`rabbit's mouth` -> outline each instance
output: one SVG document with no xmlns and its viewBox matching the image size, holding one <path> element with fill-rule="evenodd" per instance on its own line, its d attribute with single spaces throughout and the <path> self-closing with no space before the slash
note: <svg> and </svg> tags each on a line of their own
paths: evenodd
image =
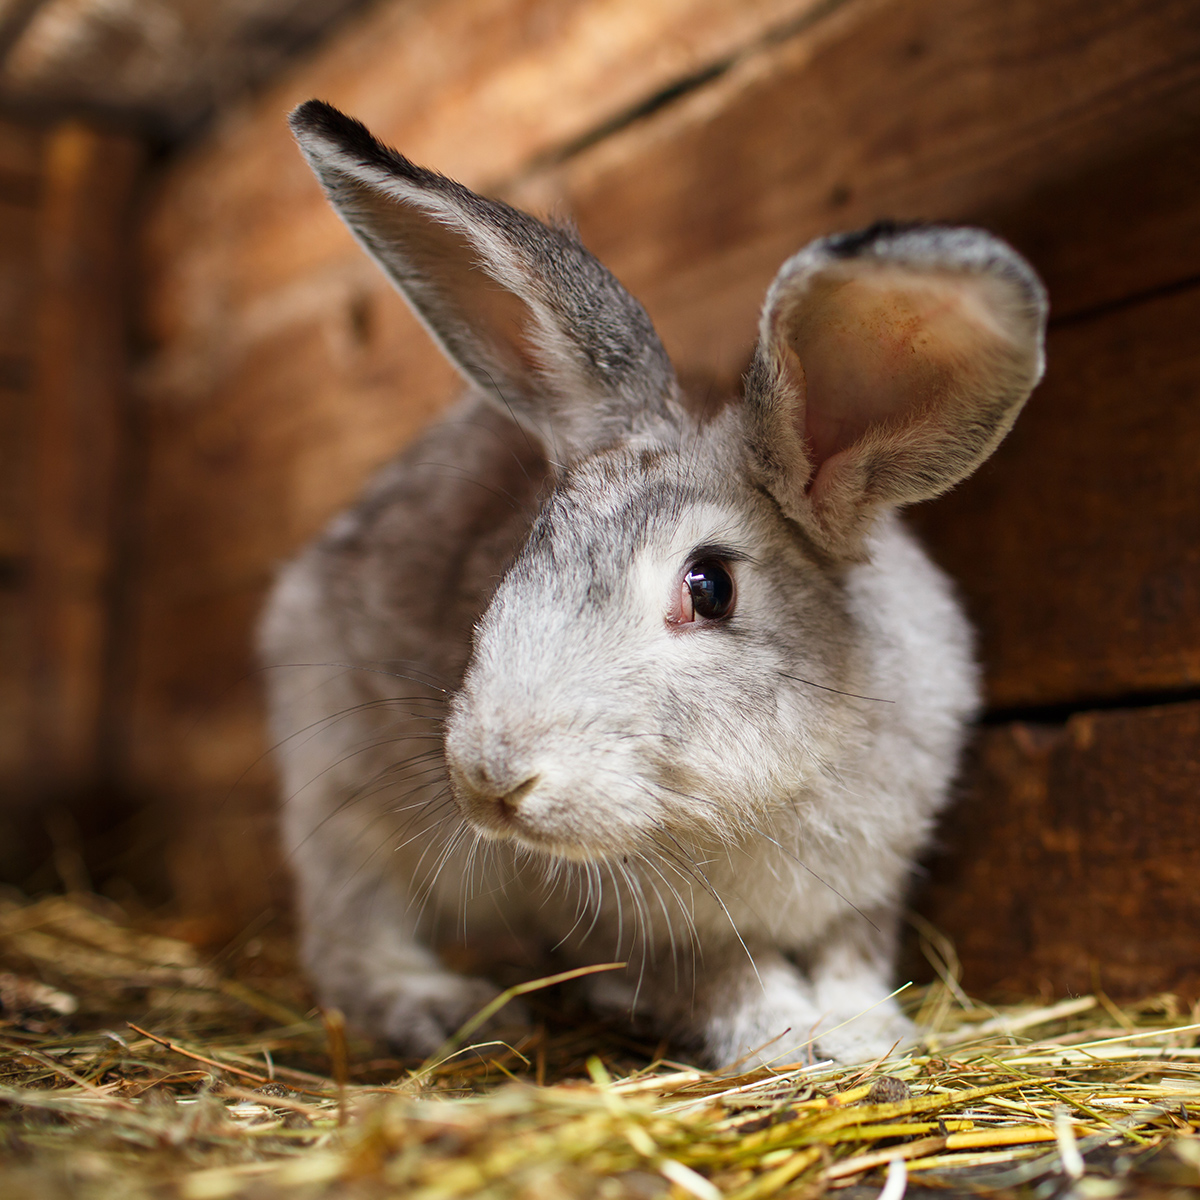
<svg viewBox="0 0 1200 1200">
<path fill-rule="evenodd" d="M 637 833 L 609 815 L 604 819 L 588 812 L 588 806 L 569 802 L 539 778 L 533 778 L 498 794 L 478 790 L 459 780 L 455 780 L 454 793 L 459 809 L 477 835 L 489 841 L 512 843 L 545 857 L 581 863 L 600 862 L 629 852 L 638 838 Z"/>
<path fill-rule="evenodd" d="M 528 819 L 522 817 L 521 810 L 522 801 L 536 785 L 536 781 L 528 781 L 501 795 L 491 796 L 463 787 L 456 787 L 455 792 L 460 808 L 464 810 L 464 814 L 480 834 L 494 840 L 528 840 L 536 832 L 528 827 Z"/>
</svg>

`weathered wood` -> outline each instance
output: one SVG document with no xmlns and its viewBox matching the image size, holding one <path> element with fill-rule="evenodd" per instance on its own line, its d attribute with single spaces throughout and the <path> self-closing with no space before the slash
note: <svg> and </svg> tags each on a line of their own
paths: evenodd
<svg viewBox="0 0 1200 1200">
<path fill-rule="evenodd" d="M 200 117 L 214 101 L 262 80 L 364 0 L 170 0 L 135 0 L 114 6 L 109 0 L 9 0 L 0 7 L 0 93 L 6 101 L 30 108 L 100 112 L 161 130 L 176 128 Z"/>
<path fill-rule="evenodd" d="M 1030 1 L 1000 9 L 962 0 L 950 5 L 850 0 L 803 32 L 741 59 L 717 81 L 527 182 L 514 194 L 544 208 L 560 201 L 578 217 L 589 240 L 667 318 L 696 286 L 677 326 L 694 322 L 698 304 L 717 297 L 701 333 L 679 339 L 684 356 L 727 374 L 740 366 L 754 311 L 775 264 L 808 236 L 887 215 L 972 217 L 996 212 L 1040 186 L 1074 177 L 1158 136 L 1189 136 L 1197 117 L 1194 12 L 1182 3 L 1092 5 L 1060 0 L 1052 15 Z M 147 237 L 152 329 L 176 356 L 215 356 L 319 301 L 318 279 L 338 280 L 354 262 L 352 247 L 324 206 L 279 119 L 288 106 L 315 93 L 341 104 L 410 154 L 476 186 L 496 186 L 675 78 L 649 56 L 666 42 L 701 43 L 683 65 L 701 67 L 743 31 L 703 11 L 731 5 L 664 6 L 642 45 L 626 34 L 606 53 L 607 40 L 586 37 L 601 20 L 625 32 L 610 3 L 578 6 L 572 21 L 520 18 L 501 0 L 484 9 L 461 0 L 421 19 L 423 9 L 381 9 L 376 23 L 355 31 L 176 166 L 151 214 Z M 710 339 L 735 313 L 741 322 L 734 335 Z M 763 18 L 782 19 L 788 10 L 780 0 Z M 1158 263 L 1172 277 L 1187 264 Z"/>
<path fill-rule="evenodd" d="M 34 710 L 31 746 L 39 789 L 66 793 L 95 786 L 103 753 L 102 702 L 109 662 L 114 521 L 124 428 L 126 312 L 124 303 L 126 230 L 133 184 L 140 166 L 141 146 L 127 138 L 67 123 L 52 132 L 46 152 L 34 369 L 36 408 L 32 489 L 35 524 L 30 555 L 33 624 L 32 687 Z"/>
<path fill-rule="evenodd" d="M 428 22 L 405 28 L 398 10 L 377 26 L 378 47 L 351 34 L 171 168 L 152 206 L 145 241 L 147 324 L 154 350 L 143 377 L 148 439 L 147 530 L 132 651 L 137 667 L 129 776 L 142 788 L 174 795 L 213 787 L 242 745 L 251 760 L 260 713 L 248 690 L 227 690 L 250 666 L 251 617 L 274 562 L 301 543 L 454 391 L 453 378 L 426 337 L 331 216 L 283 132 L 281 112 L 313 92 L 341 103 L 417 158 L 526 202 L 572 209 L 587 240 L 646 302 L 684 372 L 732 386 L 748 357 L 760 297 L 780 261 L 811 236 L 887 216 L 993 221 L 1034 253 L 1063 312 L 1077 314 L 1200 275 L 1197 186 L 1188 158 L 1200 113 L 1200 26 L 1194 5 L 1179 0 L 989 4 L 981 0 L 845 0 L 794 33 L 741 56 L 709 83 L 554 163 L 554 153 L 615 111 L 594 103 L 597 58 L 572 31 L 549 41 L 482 23 L 468 36 L 457 4 L 411 8 Z M 1106 609 L 1062 573 L 1062 613 L 1077 595 L 1074 652 L 1090 656 L 1110 632 L 1099 619 L 1132 611 L 1123 593 Z M 1156 649 L 1153 670 L 1122 677 L 1117 653 L 1098 667 L 1105 695 L 1148 686 L 1184 686 L 1190 677 Z M 1042 703 L 1088 675 L 1083 666 L 1074 683 L 1011 684 L 1002 703 Z M 1120 183 L 1151 216 L 1141 223 L 1101 186 L 1114 162 Z M 555 104 L 519 108 L 523 77 L 538 98 L 555 78 L 567 81 Z M 1144 436 L 1176 438 L 1184 417 L 1155 409 Z M 1188 353 L 1161 343 L 1179 388 L 1187 390 Z M 984 580 L 993 567 L 963 555 L 959 566 Z M 1177 616 L 1156 645 L 1196 627 Z M 457 38 L 463 52 L 448 69 L 437 55 Z M 1079 562 L 1105 564 L 1103 538 Z M 1142 653 L 1139 628 L 1117 641 Z M 448 82 L 416 103 L 442 69 Z M 1013 647 L 1009 625 L 989 649 Z M 1119 418 L 1097 432 L 1128 436 Z M 1119 404 L 1102 399 L 1101 411 L 1119 417 Z M 1150 503 L 1169 497 L 1146 483 Z M 1012 502 L 999 490 L 997 514 Z"/>
<path fill-rule="evenodd" d="M 37 293 L 37 218 L 43 138 L 39 130 L 0 120 L 0 819 L 27 784 L 31 709 L 30 666 L 31 615 L 28 592 L 28 561 L 32 543 L 32 510 L 30 489 L 33 448 L 32 345 Z M 0 839 L 10 832 L 0 828 Z"/>
<path fill-rule="evenodd" d="M 1142 997 L 1168 989 L 1200 998 L 1200 827 L 1195 817 L 1200 787 L 1200 703 L 1145 709 L 1077 714 L 1063 726 L 1008 725 L 983 731 L 969 792 L 942 827 L 943 850 L 932 862 L 932 876 L 917 898 L 916 908 L 953 940 L 963 967 L 963 985 L 974 994 L 1087 993 L 1100 986 L 1115 996 Z"/>
<path fill-rule="evenodd" d="M 242 343 L 264 325 L 278 325 L 280 311 L 310 315 L 320 303 L 316 281 L 337 278 L 356 263 L 355 252 L 299 159 L 282 117 L 292 106 L 317 95 L 353 113 L 411 157 L 478 188 L 494 187 L 543 157 L 552 157 L 675 84 L 754 49 L 770 32 L 790 27 L 824 5 L 815 0 L 656 0 L 420 0 L 379 5 L 247 110 L 234 114 L 174 166 L 150 212 L 146 229 L 151 335 L 185 353 L 197 342 L 205 359 Z"/>
<path fill-rule="evenodd" d="M 980 631 L 990 702 L 999 708 L 1054 704 L 1190 688 L 1200 684 L 1200 344 L 1199 286 L 1061 325 L 1049 337 L 1047 378 L 994 458 L 955 492 L 914 514 L 936 556 L 960 583 Z"/>
<path fill-rule="evenodd" d="M 1104 164 L 1149 143 L 1191 144 L 1200 116 L 1200 19 L 1192 4 L 1059 0 L 1052 7 L 1030 0 L 998 6 L 967 0 L 851 0 L 810 30 L 747 62 L 652 120 L 636 125 L 516 189 L 519 197 L 542 205 L 561 204 L 575 216 L 590 246 L 638 291 L 678 359 L 728 382 L 741 371 L 761 296 L 780 261 L 813 236 L 883 218 L 982 221 L 1020 205 L 1033 193 L 1102 172 Z M 1098 242 L 1095 223 L 1080 240 L 1068 213 L 1041 215 L 1042 234 L 1074 245 L 1090 259 L 1121 257 L 1126 235 L 1145 241 L 1134 211 L 1118 212 Z M 1200 248 L 1174 240 L 1168 227 L 1163 251 L 1135 287 L 1160 286 L 1200 273 Z M 1195 174 L 1176 211 L 1195 207 Z M 1059 288 L 1054 269 L 1065 256 L 1045 262 L 1052 296 Z M 1089 304 L 1076 274 L 1074 306 Z M 1107 197 L 1098 208 L 1113 213 Z"/>
<path fill-rule="evenodd" d="M 1156 135 L 1149 132 L 1093 165 L 1042 184 L 1015 201 L 984 210 L 983 218 L 1036 262 L 1049 285 L 1055 323 L 1110 304 L 1200 279 L 1200 175 L 1195 152 L 1195 132 L 1200 123 L 1191 98 L 1176 97 L 1176 116 Z"/>
</svg>

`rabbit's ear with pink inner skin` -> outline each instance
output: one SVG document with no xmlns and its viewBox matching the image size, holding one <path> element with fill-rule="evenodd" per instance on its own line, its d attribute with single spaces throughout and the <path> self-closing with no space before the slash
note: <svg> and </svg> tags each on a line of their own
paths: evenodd
<svg viewBox="0 0 1200 1200">
<path fill-rule="evenodd" d="M 361 124 L 320 101 L 308 101 L 290 115 L 292 131 L 338 214 L 397 287 L 458 369 L 477 387 L 543 439 L 551 459 L 568 459 L 674 417 L 674 372 L 643 308 L 567 229 L 550 225 L 414 164 L 376 140 Z"/>
<path fill-rule="evenodd" d="M 754 470 L 785 511 L 828 553 L 851 560 L 863 555 L 863 539 L 877 510 L 933 497 L 970 475 L 997 447 L 1042 374 L 1046 297 L 1030 266 L 1005 243 L 979 230 L 945 227 L 879 225 L 862 232 L 815 241 L 784 264 L 769 291 L 760 322 L 760 341 L 746 384 L 746 417 Z"/>
</svg>

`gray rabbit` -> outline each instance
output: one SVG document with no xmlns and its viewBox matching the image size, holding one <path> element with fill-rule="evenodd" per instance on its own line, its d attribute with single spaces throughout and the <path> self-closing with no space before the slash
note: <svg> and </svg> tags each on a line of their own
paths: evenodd
<svg viewBox="0 0 1200 1200">
<path fill-rule="evenodd" d="M 793 1060 L 809 1050 L 847 1062 L 883 1053 L 913 1032 L 889 994 L 898 920 L 910 869 L 946 796 L 980 692 L 970 630 L 949 584 L 899 522 L 897 508 L 941 493 L 974 471 L 1004 436 L 1043 371 L 1044 290 L 1027 264 L 1003 243 L 977 229 L 881 226 L 814 242 L 785 263 L 768 293 L 743 396 L 697 418 L 643 309 L 573 235 L 410 163 L 335 109 L 313 100 L 291 115 L 293 132 L 336 209 L 465 377 L 470 395 L 373 480 L 361 502 L 281 572 L 260 634 L 283 789 L 283 842 L 297 882 L 305 963 L 322 999 L 408 1053 L 427 1054 L 498 991 L 493 983 L 445 965 L 447 947 L 473 946 L 476 960 L 627 961 L 624 971 L 589 976 L 591 1003 L 645 1020 L 713 1063 Z"/>
</svg>

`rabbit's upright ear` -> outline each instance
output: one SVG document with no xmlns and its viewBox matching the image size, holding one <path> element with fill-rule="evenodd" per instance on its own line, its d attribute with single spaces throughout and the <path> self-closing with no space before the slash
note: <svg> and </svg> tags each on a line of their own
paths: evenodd
<svg viewBox="0 0 1200 1200">
<path fill-rule="evenodd" d="M 1030 266 L 1003 242 L 981 231 L 962 228 L 878 225 L 861 233 L 827 238 L 813 243 L 784 264 L 768 294 L 761 320 L 759 348 L 747 380 L 746 413 L 753 468 L 783 509 L 832 555 L 854 559 L 862 553 L 862 540 L 878 509 L 933 497 L 968 476 L 992 453 L 1042 374 L 1046 298 Z"/>
<path fill-rule="evenodd" d="M 487 199 L 438 174 L 418 167 L 374 139 L 364 126 L 326 104 L 310 100 L 289 116 L 293 133 L 336 210 L 365 249 L 381 265 L 461 373 L 543 439 L 552 458 L 567 458 L 613 441 L 670 413 L 676 388 L 672 368 L 645 311 L 568 230 L 549 226 L 501 202 Z"/>
</svg>

